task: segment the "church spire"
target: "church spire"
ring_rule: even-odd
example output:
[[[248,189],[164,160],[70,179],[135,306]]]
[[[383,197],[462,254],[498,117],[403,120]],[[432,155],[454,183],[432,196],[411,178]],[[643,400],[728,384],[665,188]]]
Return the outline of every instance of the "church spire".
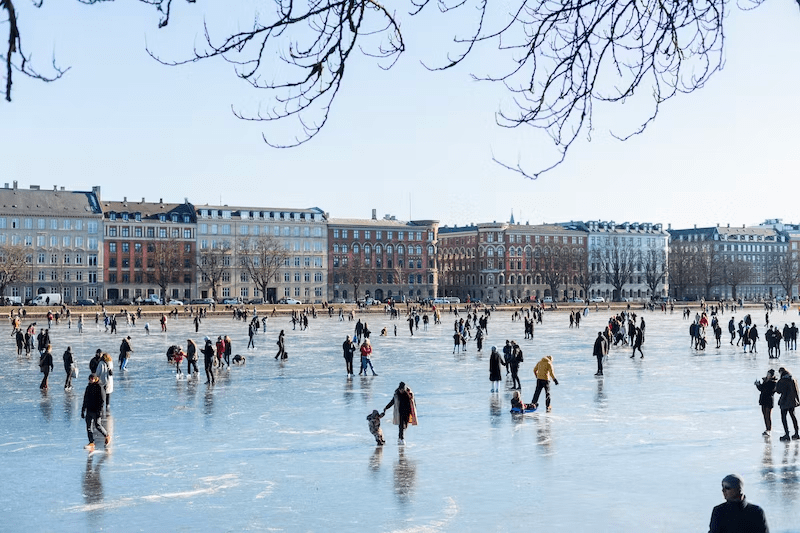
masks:
[[[513,213],[513,208],[511,211],[510,222],[511,225],[515,224],[514,214]]]

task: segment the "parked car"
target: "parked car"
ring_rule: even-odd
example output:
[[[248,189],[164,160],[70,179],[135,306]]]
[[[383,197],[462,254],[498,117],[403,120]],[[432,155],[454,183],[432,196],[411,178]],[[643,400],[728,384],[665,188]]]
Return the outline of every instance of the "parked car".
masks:
[[[248,304],[264,304],[264,299],[262,298],[254,298],[247,301]]]
[[[302,302],[298,300],[291,298],[283,298],[278,302],[281,304],[286,304],[293,305],[302,304]]]
[[[544,297],[543,302],[544,303],[553,303],[553,298],[551,297]]]
[[[171,299],[168,303],[167,305],[182,306],[184,305],[183,301]]]
[[[589,302],[592,303],[600,303],[605,302],[605,299],[602,297],[597,296],[599,297],[593,297],[589,299]]]
[[[92,306],[96,305],[95,301],[92,299],[82,299],[76,301],[76,305],[79,306]]]
[[[585,301],[581,298],[574,297],[569,300],[569,301],[573,303],[581,303]]]
[[[227,299],[223,299],[222,303],[225,305],[238,305],[242,304],[242,300],[239,298],[225,298]]]
[[[146,305],[161,305],[164,303],[163,302],[159,296],[155,294],[151,294],[145,299],[140,303],[142,303]]]

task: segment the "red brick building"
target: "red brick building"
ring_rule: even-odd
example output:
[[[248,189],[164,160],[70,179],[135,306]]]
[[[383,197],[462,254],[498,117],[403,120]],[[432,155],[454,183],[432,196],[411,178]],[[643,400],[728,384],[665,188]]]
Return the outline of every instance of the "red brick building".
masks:
[[[192,292],[196,274],[196,219],[194,206],[187,201],[182,204],[172,204],[145,202],[143,197],[142,202],[102,202],[104,221],[104,256],[105,299],[110,300],[134,300],[156,294],[165,299],[189,299],[195,296]],[[166,295],[159,282],[162,278],[166,280]]]
[[[328,299],[332,302],[347,301],[370,297],[380,301],[390,298],[398,301],[423,299],[436,296],[438,288],[438,274],[436,253],[438,220],[399,221],[389,215],[378,221],[374,209],[372,219],[329,219],[328,224]]]

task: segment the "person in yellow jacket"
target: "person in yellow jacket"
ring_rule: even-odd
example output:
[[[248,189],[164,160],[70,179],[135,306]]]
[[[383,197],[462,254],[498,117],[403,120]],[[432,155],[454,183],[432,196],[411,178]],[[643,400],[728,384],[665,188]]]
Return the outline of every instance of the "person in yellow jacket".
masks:
[[[538,399],[542,390],[545,390],[547,412],[551,411],[550,383],[548,379],[552,378],[553,382],[558,386],[558,381],[554,374],[554,371],[552,363],[553,357],[549,355],[542,358],[535,366],[533,371],[537,379],[536,387],[532,402],[534,408],[538,408]]]

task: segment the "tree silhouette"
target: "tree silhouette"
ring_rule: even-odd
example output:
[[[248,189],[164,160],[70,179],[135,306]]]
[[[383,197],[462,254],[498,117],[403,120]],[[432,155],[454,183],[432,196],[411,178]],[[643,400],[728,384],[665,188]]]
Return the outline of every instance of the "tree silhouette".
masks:
[[[495,5],[483,0],[408,0],[408,14],[399,14],[374,0],[276,0],[273,11],[258,10],[250,27],[232,32],[213,30],[215,20],[206,20],[203,28],[204,44],[195,46],[192,56],[170,60],[162,53],[147,50],[157,60],[166,65],[178,65],[218,58],[233,64],[236,76],[268,94],[269,103],[252,114],[233,110],[240,119],[260,121],[293,120],[298,131],[291,140],[263,139],[272,146],[284,147],[300,145],[317,135],[327,122],[332,105],[342,86],[347,65],[358,61],[359,55],[377,60],[379,68],[389,69],[407,49],[401,27],[410,26],[413,18],[434,3],[443,18],[459,13],[467,29],[457,32],[450,50],[433,50],[447,59],[426,67],[433,71],[447,70],[468,60],[479,48],[496,47],[496,55],[485,73],[474,74],[472,79],[501,83],[510,94],[511,107],[498,110],[496,123],[505,128],[528,126],[546,131],[560,153],[554,162],[540,164],[535,172],[494,159],[503,166],[532,179],[562,163],[575,140],[597,128],[593,118],[596,104],[623,104],[637,97],[647,100],[649,108],[632,129],[611,134],[622,140],[641,133],[655,120],[663,104],[677,95],[701,89],[724,64],[724,31],[729,2],[725,0],[564,0],[559,2],[527,0]],[[13,71],[48,82],[59,78],[67,71],[53,63],[51,75],[38,73],[23,50],[18,14],[13,0],[0,0],[0,9],[7,13],[9,47],[2,57],[6,66],[6,99],[10,101]],[[170,23],[172,0],[139,0],[159,10],[159,28]],[[742,0],[738,5],[743,9],[755,8],[765,0]],[[87,5],[107,0],[77,0]],[[43,0],[33,0],[33,7],[42,8]]]

